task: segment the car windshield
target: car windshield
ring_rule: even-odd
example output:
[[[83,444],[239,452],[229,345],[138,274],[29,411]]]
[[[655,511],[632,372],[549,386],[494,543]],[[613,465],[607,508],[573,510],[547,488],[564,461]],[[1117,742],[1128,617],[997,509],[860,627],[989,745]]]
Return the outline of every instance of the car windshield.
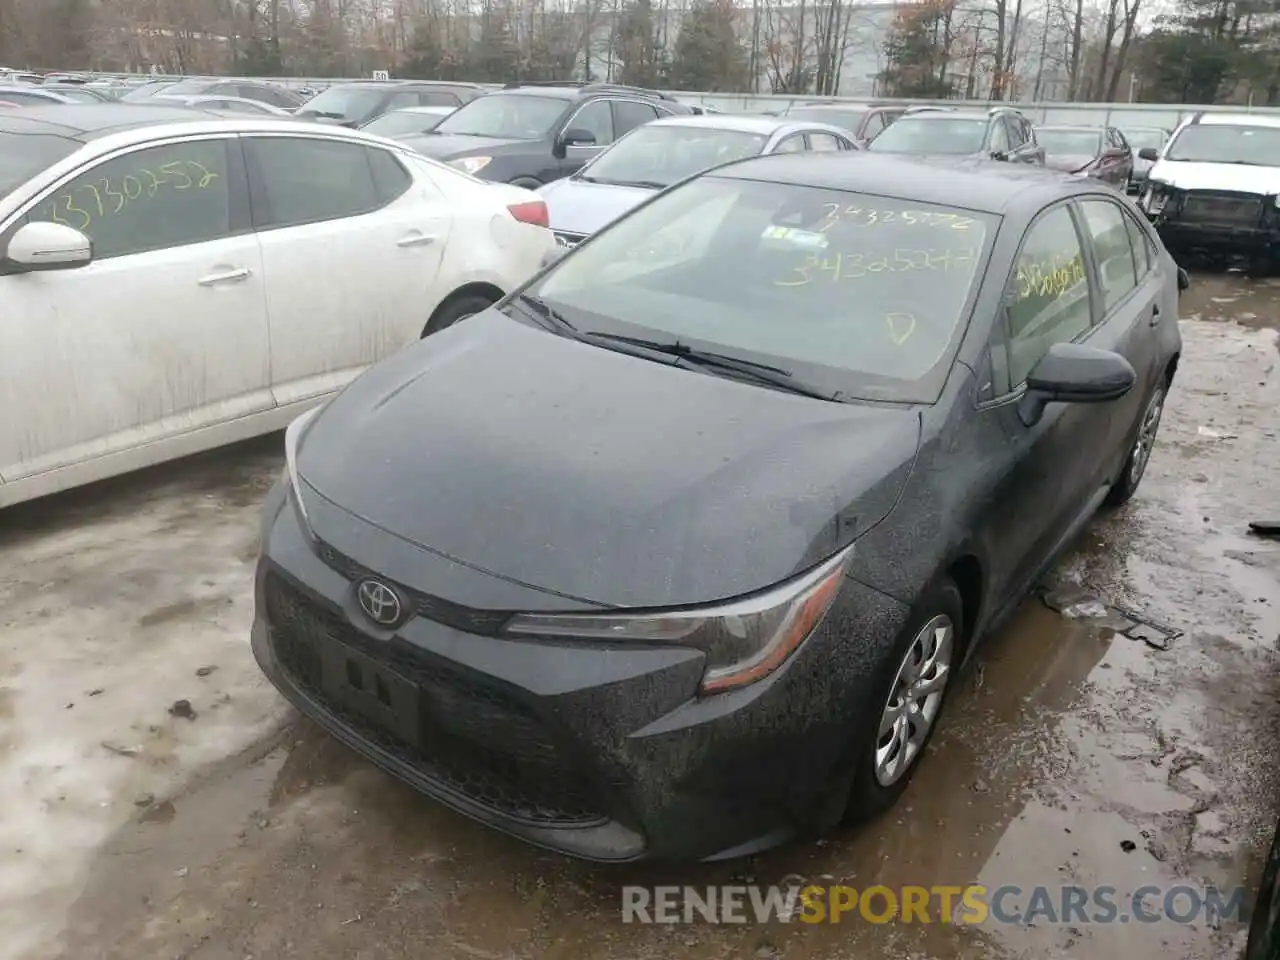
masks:
[[[173,81],[151,81],[132,88],[120,97],[121,102],[134,102],[149,99],[159,93],[167,92],[178,84]]]
[[[1130,146],[1135,150],[1150,148],[1159,150],[1165,142],[1165,132],[1159,129],[1127,129],[1122,131]]]
[[[555,123],[564,111],[569,101],[561,98],[519,94],[490,94],[465,104],[435,127],[435,132],[447,135],[461,135],[522,140],[537,140],[547,136]]]
[[[1165,154],[1165,159],[1179,161],[1233,163],[1267,166],[1280,166],[1280,128],[1226,124],[1193,124],[1185,127],[1174,137]]]
[[[986,118],[940,118],[933,116],[902,117],[879,134],[869,144],[870,151],[892,153],[962,155],[979,153],[984,145],[988,124]]]
[[[767,141],[764,135],[734,130],[678,125],[646,125],[638,128],[600,155],[582,174],[582,179],[599,183],[664,187],[718,164],[759,154]]]
[[[1047,154],[1070,155],[1095,155],[1099,152],[1100,142],[1100,133],[1088,130],[1073,130],[1046,128],[1036,128],[1036,138]]]
[[[666,193],[619,220],[566,255],[528,289],[581,331],[604,332],[684,344],[782,368],[793,375],[793,383],[846,399],[934,402],[944,380],[999,218],[950,207],[814,187],[704,176]]]
[[[856,133],[867,111],[855,110],[838,110],[818,108],[805,108],[801,107],[786,112],[784,116],[788,119],[828,123],[841,127],[852,132]]]
[[[17,134],[0,132],[0,197],[6,196],[34,175],[59,160],[75,152],[79,144],[62,138],[40,134]]]
[[[346,120],[360,119],[375,111],[384,99],[386,91],[381,88],[374,88],[347,86],[336,86],[327,89],[301,106],[297,112],[301,115],[320,116],[333,119]]]
[[[411,110],[393,111],[376,118],[362,128],[367,132],[385,136],[396,136],[419,133],[432,129],[450,110],[442,109],[441,113],[435,114]]]

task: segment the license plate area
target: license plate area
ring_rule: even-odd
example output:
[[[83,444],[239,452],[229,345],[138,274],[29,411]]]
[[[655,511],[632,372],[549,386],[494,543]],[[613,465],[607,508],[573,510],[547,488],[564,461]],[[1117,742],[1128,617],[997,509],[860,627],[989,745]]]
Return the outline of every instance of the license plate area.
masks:
[[[344,709],[389,732],[409,747],[415,749],[420,746],[421,730],[419,719],[420,692],[416,684],[387,666],[340,642],[330,640],[319,645],[322,689]]]

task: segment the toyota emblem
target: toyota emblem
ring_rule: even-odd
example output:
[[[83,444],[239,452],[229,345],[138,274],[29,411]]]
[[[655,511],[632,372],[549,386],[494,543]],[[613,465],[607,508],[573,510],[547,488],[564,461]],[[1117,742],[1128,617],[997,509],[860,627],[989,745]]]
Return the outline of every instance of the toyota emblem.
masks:
[[[403,610],[400,598],[394,589],[379,580],[367,579],[360,582],[357,588],[357,597],[362,610],[371,621],[382,627],[392,627],[398,624],[402,618]]]

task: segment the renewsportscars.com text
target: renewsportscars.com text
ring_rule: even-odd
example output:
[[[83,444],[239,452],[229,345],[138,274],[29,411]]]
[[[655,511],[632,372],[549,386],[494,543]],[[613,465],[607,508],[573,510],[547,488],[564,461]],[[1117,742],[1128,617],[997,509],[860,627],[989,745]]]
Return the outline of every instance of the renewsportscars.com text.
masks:
[[[627,886],[622,888],[622,920],[627,923],[838,923],[843,922],[977,925],[991,922],[1015,925],[1037,924],[1194,923],[1214,918],[1246,920],[1251,897],[1243,887],[1227,890],[1189,885],[1143,886],[1127,892],[1111,886],[1024,887],[1007,885],[991,888],[982,885],[886,886],[808,885],[782,886],[749,885],[705,887],[673,886]]]

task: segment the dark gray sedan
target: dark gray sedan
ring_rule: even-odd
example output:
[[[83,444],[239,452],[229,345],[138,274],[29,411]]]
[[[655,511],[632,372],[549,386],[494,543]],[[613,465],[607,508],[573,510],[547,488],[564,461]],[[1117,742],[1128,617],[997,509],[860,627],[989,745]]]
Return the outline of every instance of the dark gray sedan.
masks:
[[[723,166],[662,192],[587,240],[504,300],[377,365],[287,432],[287,470],[265,507],[252,648],[274,685],[331,733],[427,794],[502,831],[571,855],[598,860],[731,858],[887,809],[901,794],[932,737],[957,670],[1100,506],[1124,504],[1141,482],[1182,346],[1176,322],[1181,274],[1148,224],[1112,189],[1030,168],[856,154],[766,156]]]

